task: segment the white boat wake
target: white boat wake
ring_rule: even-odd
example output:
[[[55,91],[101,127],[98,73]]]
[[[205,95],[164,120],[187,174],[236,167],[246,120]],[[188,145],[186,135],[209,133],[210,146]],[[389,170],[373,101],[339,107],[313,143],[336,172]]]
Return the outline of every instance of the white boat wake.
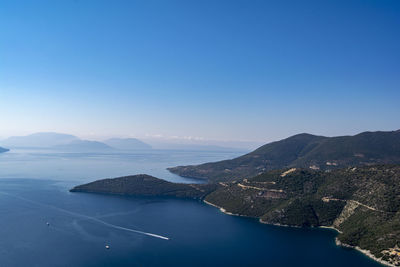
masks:
[[[169,238],[161,235],[156,234],[128,228],[112,224],[102,220],[95,217],[90,216],[74,212],[54,206],[38,202],[15,195],[0,191],[1,194],[13,197],[36,205],[48,208],[62,212],[76,217],[83,218],[87,220],[89,220],[102,224],[111,228],[130,232],[144,235],[148,236],[165,240],[169,240]]]

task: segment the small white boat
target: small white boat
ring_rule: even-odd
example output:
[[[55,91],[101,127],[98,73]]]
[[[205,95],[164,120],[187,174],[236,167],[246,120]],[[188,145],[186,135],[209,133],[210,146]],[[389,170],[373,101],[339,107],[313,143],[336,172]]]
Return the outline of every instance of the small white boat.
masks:
[[[111,247],[108,245],[106,245],[105,248],[108,249]]]

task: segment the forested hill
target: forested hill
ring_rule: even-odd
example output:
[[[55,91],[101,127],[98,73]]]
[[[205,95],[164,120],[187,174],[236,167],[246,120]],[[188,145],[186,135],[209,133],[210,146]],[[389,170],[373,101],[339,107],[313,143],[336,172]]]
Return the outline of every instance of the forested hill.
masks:
[[[188,198],[202,198],[210,192],[215,190],[217,186],[216,184],[212,185],[212,184],[203,185],[187,184],[173,183],[148,175],[141,174],[122,177],[98,180],[90,183],[77,186],[70,190],[72,192],[85,192],[109,194],[140,196],[168,196]]]
[[[370,251],[376,258],[380,258],[397,266],[400,266],[400,258],[395,253],[400,245],[400,165],[378,165],[365,167],[351,167],[330,171],[319,171],[299,169],[274,170],[254,177],[233,182],[219,183],[223,185],[204,199],[230,213],[260,218],[261,223],[295,226],[327,226],[334,227],[339,230],[338,240],[345,244]]]
[[[378,132],[366,132],[351,136],[327,137],[311,135],[312,134],[300,134],[275,142],[267,144],[247,154],[234,159],[198,165],[181,166],[170,168],[168,170],[181,176],[186,177],[206,179],[210,181],[229,181],[242,178],[250,177],[270,170],[295,167],[300,168],[309,168],[317,170],[335,169],[350,166],[380,164],[400,164],[400,131],[395,131],[385,132],[382,131]]]

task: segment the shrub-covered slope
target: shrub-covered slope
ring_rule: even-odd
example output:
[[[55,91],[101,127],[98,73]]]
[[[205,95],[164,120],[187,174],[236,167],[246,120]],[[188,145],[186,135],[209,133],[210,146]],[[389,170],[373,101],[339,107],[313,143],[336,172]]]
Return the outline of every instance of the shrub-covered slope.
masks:
[[[286,171],[273,171],[248,179],[227,183],[221,183],[221,187],[207,196],[205,200],[231,213],[259,218],[263,223],[296,226],[333,226],[341,232],[338,237],[339,241],[352,246],[356,246],[368,250],[377,257],[389,261],[396,262],[395,256],[390,256],[390,250],[394,250],[396,246],[400,246],[400,165],[378,165],[366,167],[351,167],[327,172],[300,169],[290,169]]]

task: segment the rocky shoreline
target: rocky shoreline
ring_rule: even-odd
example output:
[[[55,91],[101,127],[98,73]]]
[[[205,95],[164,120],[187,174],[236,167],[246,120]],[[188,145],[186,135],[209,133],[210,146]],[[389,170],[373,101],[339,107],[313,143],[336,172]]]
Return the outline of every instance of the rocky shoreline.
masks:
[[[362,249],[361,248],[357,246],[353,246],[343,243],[336,237],[335,240],[335,244],[342,247],[354,249],[383,265],[392,267],[396,267],[396,266],[380,258],[378,258],[374,255],[368,250]],[[205,200],[202,201],[208,205],[209,205],[219,209],[222,212],[228,215],[244,217],[250,217],[243,215],[239,214],[235,214],[227,211],[223,208],[219,206],[209,202]],[[279,224],[273,224],[263,221],[260,217],[259,222],[263,224],[271,225],[283,227],[287,227],[302,228],[299,226],[294,226]],[[319,226],[319,228],[325,229],[329,229],[334,230],[339,233],[343,233],[341,231],[336,228],[332,226]]]
[[[396,267],[396,265],[394,265],[380,258],[378,258],[374,255],[368,250],[362,249],[361,248],[357,246],[353,246],[343,243],[336,237],[335,240],[336,245],[348,248],[351,248],[356,250],[367,256],[372,259],[386,266]]]
[[[209,205],[219,209],[222,212],[228,215],[236,216],[245,217],[250,217],[248,216],[237,214],[232,213],[227,211],[223,208],[207,201],[205,200],[203,200],[203,202]]]

